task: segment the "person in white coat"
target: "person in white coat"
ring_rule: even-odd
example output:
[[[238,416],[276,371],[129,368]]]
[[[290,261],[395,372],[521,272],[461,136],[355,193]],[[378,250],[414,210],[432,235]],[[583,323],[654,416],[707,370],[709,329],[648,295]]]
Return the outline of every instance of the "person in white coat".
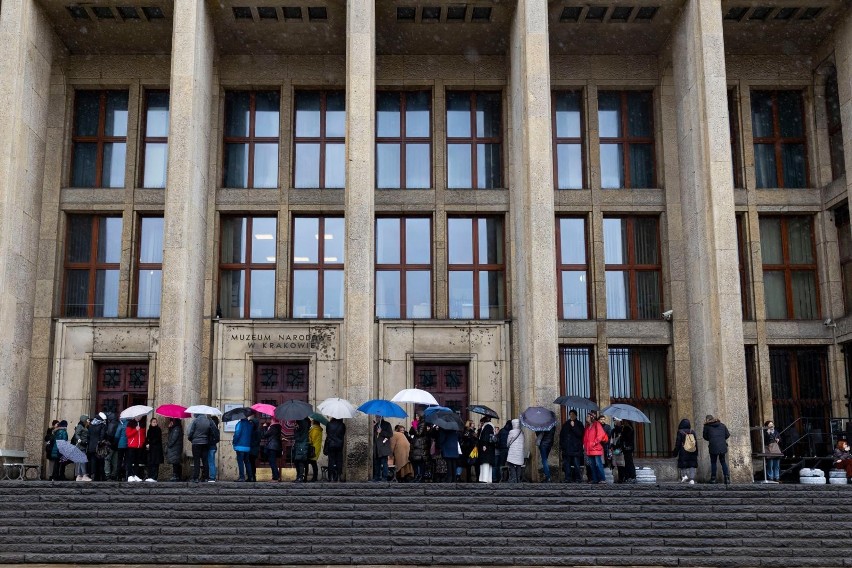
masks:
[[[522,482],[525,451],[525,441],[523,433],[520,428],[520,419],[512,419],[512,429],[509,433],[507,441],[507,463],[509,467],[509,483],[517,483]]]

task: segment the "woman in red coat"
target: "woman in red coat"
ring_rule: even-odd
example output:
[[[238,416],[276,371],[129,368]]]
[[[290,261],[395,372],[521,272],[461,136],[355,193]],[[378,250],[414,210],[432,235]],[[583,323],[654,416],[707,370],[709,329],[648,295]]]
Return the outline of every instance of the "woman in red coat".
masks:
[[[142,480],[136,474],[136,464],[140,463],[142,449],[145,445],[145,431],[137,420],[130,420],[127,425],[126,429],[127,443],[127,472],[128,482],[141,482]]]
[[[591,471],[591,483],[605,483],[605,476],[603,466],[603,444],[609,440],[603,428],[598,420],[597,413],[590,411],[586,417],[587,424],[584,432],[583,443],[587,462]]]

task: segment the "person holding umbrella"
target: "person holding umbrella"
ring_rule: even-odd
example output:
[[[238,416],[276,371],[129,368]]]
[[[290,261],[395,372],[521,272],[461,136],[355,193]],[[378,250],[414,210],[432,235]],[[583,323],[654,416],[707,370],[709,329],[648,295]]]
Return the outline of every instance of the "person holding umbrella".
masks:
[[[58,441],[68,441],[68,434],[66,429],[68,425],[67,421],[63,420],[58,422],[53,434],[53,443],[50,450],[50,455],[53,462],[53,466],[51,478],[54,481],[65,481],[65,466],[67,463],[61,465],[61,455],[58,449]]]
[[[591,473],[591,483],[597,483],[601,484],[606,483],[603,465],[603,444],[607,442],[608,438],[599,420],[596,412],[590,411],[586,416],[587,425],[584,433],[583,444],[587,460]]]
[[[520,419],[512,419],[511,423],[512,428],[507,437],[507,463],[509,466],[509,483],[520,483],[523,479],[523,470],[525,455],[525,439],[520,427]]]
[[[342,475],[343,453],[344,443],[346,432],[346,426],[342,419],[338,418],[332,418],[326,429],[326,441],[324,446],[326,455],[328,456],[328,471],[329,481],[334,482],[340,482]]]
[[[127,451],[128,447],[127,440],[127,426],[130,419],[124,418],[120,418],[116,431],[116,446],[117,450],[116,475],[116,481],[123,481],[127,479],[126,470],[127,472]]]
[[[232,442],[236,454],[238,469],[238,482],[252,481],[252,472],[250,458],[251,444],[254,427],[252,423],[245,416],[237,422]]]
[[[551,474],[548,461],[549,455],[553,445],[555,436],[555,425],[546,431],[541,431],[536,433],[536,444],[538,447],[542,464],[542,472],[544,477],[543,482],[547,483],[551,482]]]
[[[583,441],[585,429],[581,421],[578,420],[577,410],[569,410],[569,418],[562,426],[560,432],[560,447],[562,454],[565,482],[582,482],[582,471]]]
[[[371,482],[388,481],[388,458],[391,454],[390,440],[394,434],[391,425],[380,416],[375,416],[373,427],[373,475]]]
[[[266,440],[265,453],[270,466],[273,481],[280,481],[280,472],[278,468],[277,461],[281,453],[282,446],[281,439],[281,426],[279,422],[273,418],[271,423],[265,430],[261,436],[262,440]]]
[[[492,483],[493,479],[492,465],[495,459],[495,447],[494,440],[495,434],[494,427],[491,423],[491,416],[485,415],[480,420],[480,426],[478,439],[479,453],[479,482]]]
[[[89,437],[88,429],[90,422],[88,415],[81,415],[78,423],[75,428],[74,434],[71,441],[79,450],[85,454],[87,453]],[[93,481],[87,472],[87,462],[75,463],[75,473],[76,481]]]
[[[300,483],[306,481],[307,469],[310,454],[309,433],[311,422],[307,417],[296,421],[294,433],[294,442],[292,450],[292,459],[296,467],[297,475],[295,482]]]
[[[195,484],[200,481],[205,481],[209,479],[209,446],[211,438],[211,432],[214,427],[212,422],[205,414],[196,414],[191,424],[187,433],[187,437],[192,446],[193,464],[192,480]]]
[[[438,444],[443,458],[446,462],[447,469],[445,479],[445,483],[452,483],[455,477],[456,482],[460,481],[460,476],[456,471],[456,469],[460,455],[460,448],[458,431],[443,428],[439,428],[438,440]]]
[[[423,420],[419,420],[413,434],[413,438],[410,444],[410,454],[409,458],[414,470],[414,482],[418,483],[423,481],[430,447],[430,439],[426,431],[426,425]]]
[[[182,480],[183,442],[183,430],[181,418],[169,418],[168,435],[166,450],[166,458],[168,463],[172,465],[173,473],[169,481],[175,482]]]
[[[140,460],[140,456],[142,449],[145,445],[145,432],[142,428],[141,424],[135,419],[131,419],[128,423],[126,428],[127,442],[127,478],[128,482],[140,482],[143,480],[136,475],[136,468]]]

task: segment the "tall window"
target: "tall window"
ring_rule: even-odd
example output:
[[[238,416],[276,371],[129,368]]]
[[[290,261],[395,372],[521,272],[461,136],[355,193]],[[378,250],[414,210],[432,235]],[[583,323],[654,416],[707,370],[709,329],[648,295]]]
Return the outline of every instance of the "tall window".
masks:
[[[377,93],[376,156],[376,173],[377,187],[381,189],[418,189],[431,187],[431,93],[427,91],[405,91],[399,92],[381,91]]]
[[[274,188],[278,186],[278,165],[280,92],[276,91],[229,91],[225,93],[224,186],[231,188]]]
[[[584,187],[583,151],[582,134],[583,124],[582,101],[582,91],[558,91],[553,93],[554,130],[554,153],[556,169],[556,189],[580,189]]]
[[[782,430],[792,425],[789,431],[789,438],[782,441],[789,445],[798,440],[795,452],[798,455],[824,455],[831,451],[830,442],[826,445],[829,429],[828,420],[831,414],[831,404],[828,377],[827,354],[825,348],[769,348],[772,391],[773,417],[778,428]]]
[[[145,318],[160,318],[162,287],[163,231],[163,217],[158,217],[142,217],[138,248],[136,280],[137,285],[135,311],[136,317]]]
[[[559,298],[559,319],[585,319],[589,318],[587,252],[586,237],[586,223],[584,218],[572,218],[564,217],[558,219],[557,228],[557,265],[558,277],[557,286]]]
[[[98,91],[80,90],[75,94],[74,123],[72,142],[72,159],[71,182],[72,187],[93,187],[120,188],[124,187],[128,105],[128,92],[109,90]]]
[[[221,224],[219,302],[223,318],[272,318],[275,314],[275,295],[276,279],[275,275],[277,234],[277,219],[273,217],[222,217]]]
[[[728,100],[729,122],[732,164],[733,180],[733,188],[743,188],[742,177],[742,167],[740,141],[740,136],[738,104],[736,95],[734,89],[728,89]]]
[[[596,394],[592,387],[593,381],[592,347],[584,346],[561,346],[559,350],[560,354],[560,369],[562,376],[561,395],[585,397],[596,401]],[[578,411],[578,418],[585,420],[585,411],[580,409],[573,409]],[[562,406],[563,420],[567,417],[567,409]]]
[[[344,309],[344,248],[345,226],[344,217],[297,217],[293,219],[292,298],[292,318],[342,318]]]
[[[427,218],[377,218],[376,223],[376,318],[430,318],[432,314],[432,300],[431,219]]]
[[[503,219],[499,217],[462,217],[448,219],[449,317],[455,319],[499,319],[504,317],[505,311]]]
[[[771,320],[792,319],[815,319],[819,317],[819,302],[817,286],[817,269],[811,217],[787,217],[760,217],[760,228],[766,317]]]
[[[837,179],[845,175],[845,165],[843,139],[839,96],[836,69],[832,68],[831,74],[828,76],[825,87],[825,96],[830,155],[832,172],[832,179]]]
[[[446,95],[447,113],[447,161],[448,189],[488,189],[502,187],[502,108],[500,92],[476,92],[448,91]]]
[[[749,261],[750,257],[747,252],[744,224],[745,222],[744,215],[737,215],[736,219],[738,259],[741,293],[741,308],[744,321],[753,319],[753,314],[751,310],[751,289],[749,275]]]
[[[807,184],[807,163],[803,97],[800,91],[781,90],[777,91],[751,91],[752,120],[756,184],[758,188],[804,188]]]
[[[65,256],[65,277],[63,311],[64,317],[118,317],[119,274],[121,255],[122,218],[90,215],[69,215]]]
[[[600,91],[598,101],[600,143],[601,185],[603,189],[618,188],[651,188],[655,186],[655,169],[653,100],[652,91]]]
[[[314,189],[339,189],[345,186],[345,91],[300,91],[295,93],[295,136],[294,187]]]
[[[658,218],[654,217],[615,217],[604,219],[604,238],[607,305],[607,319],[657,319],[661,317],[662,301],[661,263],[660,258]]]
[[[169,117],[169,91],[151,91],[145,92],[145,110],[142,163],[141,168],[143,172],[142,187],[147,188],[165,188],[166,184],[168,145]]]
[[[848,205],[845,204],[833,210],[834,220],[837,232],[839,254],[845,309],[847,315],[852,313],[852,226],[850,226],[850,215]]]
[[[609,379],[611,403],[621,403],[633,405],[643,411],[651,421],[650,424],[636,424],[636,456],[649,457],[668,457],[670,436],[668,411],[670,399],[668,393],[666,371],[666,348],[645,348],[619,347],[609,349]]]

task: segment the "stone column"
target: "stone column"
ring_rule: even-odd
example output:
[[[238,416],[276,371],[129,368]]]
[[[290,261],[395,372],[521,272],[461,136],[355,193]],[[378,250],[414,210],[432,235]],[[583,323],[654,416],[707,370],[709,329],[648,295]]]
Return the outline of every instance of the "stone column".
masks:
[[[0,346],[0,449],[24,450],[26,430],[42,428],[46,395],[31,402],[41,406],[37,423],[28,423],[28,382],[33,328],[43,181],[47,133],[51,66],[57,49],[51,25],[35,0],[8,0],[3,2],[0,14],[0,77],[0,160],[0,329],[4,330]],[[38,460],[41,455],[30,455],[30,460]]]
[[[705,415],[711,414],[720,418],[728,427],[731,433],[728,458],[734,482],[752,482],[751,450],[748,417],[733,189],[721,6],[716,0],[687,0],[674,28],[672,49],[677,110],[677,135],[683,227],[688,264],[685,277],[688,314],[690,363],[695,427],[700,434]],[[701,459],[700,464],[703,473],[708,466],[707,459]]]
[[[847,12],[845,17],[837,28],[834,38],[835,42],[835,63],[837,72],[838,90],[843,138],[847,193],[852,199],[852,12]]]
[[[176,403],[188,405],[206,401],[206,393],[199,392],[203,371],[203,326],[205,275],[207,270],[207,219],[210,147],[216,143],[210,139],[212,124],[213,79],[215,52],[212,20],[205,0],[183,0],[174,4],[170,105],[169,157],[165,195],[163,284],[157,381],[157,403]]]
[[[351,402],[358,404],[372,398],[377,391],[375,383],[374,295],[373,288],[374,277],[375,143],[375,6],[373,0],[348,0],[346,31],[346,151],[345,228],[346,235],[344,360],[346,396]],[[347,479],[361,481],[367,473],[370,454],[368,440],[369,427],[365,419],[349,420],[347,447]]]

